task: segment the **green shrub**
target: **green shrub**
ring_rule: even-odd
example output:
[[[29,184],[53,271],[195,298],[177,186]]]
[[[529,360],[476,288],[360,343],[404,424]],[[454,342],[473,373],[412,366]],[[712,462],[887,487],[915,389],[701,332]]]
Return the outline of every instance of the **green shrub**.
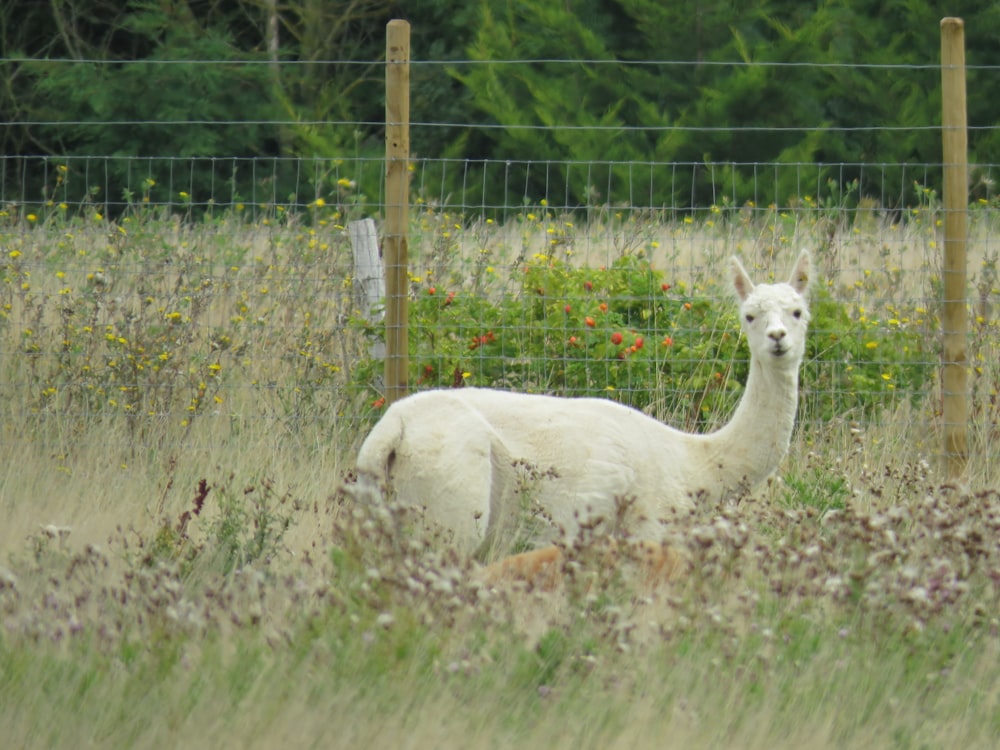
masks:
[[[739,331],[736,305],[721,288],[693,289],[670,281],[640,256],[624,255],[607,268],[578,267],[539,253],[512,272],[517,276],[501,294],[498,283],[483,295],[441,288],[420,279],[410,309],[410,384],[418,389],[467,385],[581,396],[606,396],[635,407],[679,417],[688,429],[707,426],[733,409],[748,375],[748,348]],[[827,419],[839,415],[869,416],[906,398],[919,396],[932,372],[932,340],[927,337],[927,316],[914,313],[882,321],[852,310],[824,288],[814,293],[810,336],[802,375],[803,419]],[[354,370],[356,386],[365,386],[381,363],[369,360]]]

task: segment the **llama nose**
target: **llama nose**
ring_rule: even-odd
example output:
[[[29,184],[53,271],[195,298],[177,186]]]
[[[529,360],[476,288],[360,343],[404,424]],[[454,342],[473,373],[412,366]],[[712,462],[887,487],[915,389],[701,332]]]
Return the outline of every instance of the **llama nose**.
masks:
[[[782,340],[786,335],[786,330],[782,328],[777,328],[771,330],[767,332],[768,337],[777,342]]]

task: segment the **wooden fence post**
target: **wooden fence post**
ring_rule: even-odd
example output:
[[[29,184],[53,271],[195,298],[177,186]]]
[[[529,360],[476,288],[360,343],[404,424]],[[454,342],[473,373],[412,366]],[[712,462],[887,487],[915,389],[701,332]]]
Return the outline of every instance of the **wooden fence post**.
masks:
[[[386,150],[385,217],[383,248],[386,277],[386,318],[385,398],[388,404],[405,396],[408,388],[408,295],[409,287],[408,264],[409,154],[409,87],[410,25],[405,20],[394,19],[387,24],[386,53]]]
[[[959,478],[966,468],[968,456],[967,437],[968,406],[967,391],[967,334],[968,326],[966,260],[968,193],[966,85],[964,38],[964,21],[958,18],[945,18],[941,20],[942,116],[944,238],[942,331],[943,337],[942,376],[944,438],[943,448],[948,478]]]

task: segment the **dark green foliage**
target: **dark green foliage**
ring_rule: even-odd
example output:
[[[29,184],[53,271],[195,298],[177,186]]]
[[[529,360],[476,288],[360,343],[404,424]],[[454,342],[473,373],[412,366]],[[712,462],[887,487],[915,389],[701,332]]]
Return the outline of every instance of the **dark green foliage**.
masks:
[[[470,51],[475,60],[582,60],[575,66],[554,62],[525,65],[477,65],[456,73],[489,119],[509,127],[487,131],[496,156],[545,160],[663,161],[679,165],[678,180],[655,185],[652,203],[685,207],[719,202],[711,172],[697,165],[734,166],[733,201],[784,204],[812,188],[794,168],[777,169],[773,192],[758,193],[755,165],[825,164],[813,183],[860,180],[857,197],[873,198],[886,207],[905,204],[903,164],[932,164],[940,159],[940,143],[933,126],[940,121],[938,14],[929,4],[914,2],[888,7],[861,2],[821,4],[815,8],[785,3],[699,3],[697,9],[644,0],[547,6],[542,12],[529,0],[514,2],[482,0],[482,22]],[[996,13],[969,6],[966,15],[971,63],[996,63],[997,54],[972,37],[995,33],[976,23],[976,16]],[[573,191],[570,205],[588,205],[595,195],[585,183]],[[596,9],[614,5],[616,24],[598,25]],[[991,130],[972,134],[972,149],[989,142]],[[526,129],[527,124],[575,126],[557,131]],[[628,201],[628,193],[621,188],[600,200]],[[655,65],[633,64],[653,60],[677,61]],[[983,112],[983,122],[996,120]]]
[[[780,0],[759,3],[712,0],[694,5],[644,0],[585,0],[568,4],[534,0],[479,0],[473,4],[439,0],[282,3],[275,37],[267,4],[240,0],[209,4],[168,4],[139,0],[72,1],[51,7],[21,0],[7,4],[0,17],[0,46],[13,59],[0,62],[3,151],[8,155],[174,157],[185,161],[182,187],[196,205],[238,200],[309,201],[293,163],[266,166],[254,181],[251,168],[212,163],[211,158],[309,157],[377,159],[382,152],[384,23],[401,16],[412,22],[412,148],[416,156],[474,159],[462,169],[422,176],[420,189],[430,196],[461,194],[466,205],[510,206],[543,196],[570,209],[618,204],[692,208],[724,203],[786,204],[830,182],[858,185],[851,197],[894,209],[909,203],[912,171],[940,161],[939,8],[924,0],[888,4],[857,0],[806,5]],[[983,67],[1000,63],[1000,11],[993,5],[961,0],[947,11],[966,20],[971,154],[976,163],[990,165],[997,155],[995,76]],[[47,197],[39,166],[12,164],[2,178],[22,201]],[[125,161],[105,164],[105,203],[135,189]],[[497,180],[478,159],[510,163],[507,179]],[[980,198],[993,196],[987,167],[973,187]],[[636,173],[651,163],[670,167],[647,176]],[[166,63],[213,59],[218,65]],[[935,174],[916,178],[937,188]],[[151,177],[165,184],[162,167]]]

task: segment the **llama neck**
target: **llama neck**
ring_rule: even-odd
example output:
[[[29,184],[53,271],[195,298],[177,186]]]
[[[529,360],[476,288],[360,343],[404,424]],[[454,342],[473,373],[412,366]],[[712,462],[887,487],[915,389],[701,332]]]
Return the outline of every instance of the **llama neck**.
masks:
[[[706,436],[720,471],[720,483],[725,489],[732,490],[744,485],[752,486],[769,476],[778,466],[788,449],[796,415],[798,395],[798,367],[768,368],[756,358],[751,358],[749,375],[744,393],[731,420],[717,431]]]

